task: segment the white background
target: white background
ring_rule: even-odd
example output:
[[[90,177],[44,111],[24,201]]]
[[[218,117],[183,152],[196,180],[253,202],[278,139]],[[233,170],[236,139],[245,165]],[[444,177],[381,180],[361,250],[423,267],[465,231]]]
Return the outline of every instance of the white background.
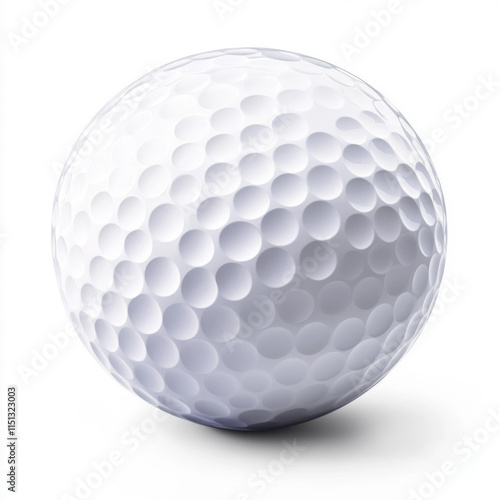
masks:
[[[79,480],[95,479],[88,499],[304,499],[444,499],[499,498],[500,426],[487,416],[500,413],[500,382],[498,310],[498,230],[500,171],[500,87],[480,91],[483,101],[472,98],[481,79],[500,81],[500,3],[495,0],[401,0],[398,5],[387,0],[221,0],[218,13],[212,0],[84,0],[66,0],[45,26],[22,38],[23,18],[32,19],[42,10],[37,0],[4,0],[2,16],[2,132],[0,249],[1,259],[3,363],[2,409],[7,385],[19,386],[19,470],[17,499],[80,499],[85,491],[76,491]],[[355,402],[329,416],[301,426],[275,432],[246,434],[208,429],[173,417],[156,424],[154,408],[126,391],[104,373],[75,337],[68,337],[68,325],[53,274],[50,251],[51,206],[61,162],[87,122],[118,91],[153,68],[192,53],[237,46],[266,46],[308,54],[348,69],[388,96],[427,142],[444,189],[449,219],[449,249],[445,280],[433,319],[411,351],[384,381]],[[106,479],[96,479],[93,463],[109,460],[110,455],[121,459]],[[301,450],[291,463],[279,463],[284,441],[295,442]],[[395,12],[382,20],[376,13],[391,7]],[[464,102],[469,110],[461,118],[457,113]],[[135,428],[142,428],[140,438],[131,438]],[[1,493],[13,497],[2,480]],[[268,475],[256,483],[254,474]],[[368,29],[369,39],[359,34]]]

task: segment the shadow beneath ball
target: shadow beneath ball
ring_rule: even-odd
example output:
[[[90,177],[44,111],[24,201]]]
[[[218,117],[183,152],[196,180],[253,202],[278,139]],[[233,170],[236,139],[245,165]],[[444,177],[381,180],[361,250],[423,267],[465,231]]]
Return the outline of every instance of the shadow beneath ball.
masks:
[[[438,407],[430,401],[415,401],[408,399],[390,402],[354,402],[334,412],[301,424],[269,430],[234,431],[212,428],[207,429],[221,446],[236,446],[248,449],[252,448],[275,450],[281,446],[294,446],[325,458],[335,456],[351,456],[358,453],[378,459],[382,456],[393,458],[402,457],[421,452],[426,449],[432,450],[450,419],[445,413],[445,409]]]

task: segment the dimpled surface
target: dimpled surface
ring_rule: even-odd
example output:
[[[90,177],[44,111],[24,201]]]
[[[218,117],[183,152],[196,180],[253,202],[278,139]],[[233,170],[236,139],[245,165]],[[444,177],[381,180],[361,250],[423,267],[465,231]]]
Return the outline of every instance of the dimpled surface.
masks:
[[[400,113],[374,89],[345,71],[319,60],[287,52],[264,49],[234,49],[195,55],[157,69],[122,92],[97,115],[75,146],[62,175],[55,200],[53,220],[53,253],[57,277],[65,305],[84,345],[120,383],[163,411],[209,426],[245,430],[273,428],[306,421],[332,411],[348,403],[377,383],[411,346],[430,314],[443,272],[446,238],[444,201],[432,164],[418,137]]]

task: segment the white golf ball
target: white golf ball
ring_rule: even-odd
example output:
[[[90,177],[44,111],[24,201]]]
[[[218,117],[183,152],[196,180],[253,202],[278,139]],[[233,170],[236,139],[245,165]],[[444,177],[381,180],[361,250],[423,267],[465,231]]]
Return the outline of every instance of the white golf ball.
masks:
[[[430,314],[443,272],[446,241],[445,209],[441,189],[429,157],[417,135],[400,113],[378,92],[349,73],[317,59],[278,50],[246,48],[211,52],[182,59],[153,71],[120,93],[96,116],[76,144],[62,174],[55,201],[53,219],[53,257],[63,300],[82,342],[116,380],[153,405],[179,417],[210,426],[244,430],[265,429],[299,423],[333,411],[358,397],[383,378],[413,343]]]

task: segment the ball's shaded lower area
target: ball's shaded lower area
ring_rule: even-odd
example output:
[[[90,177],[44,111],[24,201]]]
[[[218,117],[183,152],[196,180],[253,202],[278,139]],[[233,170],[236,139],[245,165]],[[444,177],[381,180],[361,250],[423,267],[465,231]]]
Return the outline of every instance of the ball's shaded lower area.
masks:
[[[287,52],[267,49],[236,49],[199,54],[159,68],[124,90],[97,115],[75,146],[62,175],[55,200],[53,219],[53,256],[62,298],[83,343],[116,380],[159,409],[204,425],[240,430],[267,429],[303,422],[332,411],[356,398],[384,377],[410,347],[431,313],[443,272],[446,241],[446,222],[442,193],[430,159],[417,135],[399,112],[371,87],[348,73],[323,61]]]

